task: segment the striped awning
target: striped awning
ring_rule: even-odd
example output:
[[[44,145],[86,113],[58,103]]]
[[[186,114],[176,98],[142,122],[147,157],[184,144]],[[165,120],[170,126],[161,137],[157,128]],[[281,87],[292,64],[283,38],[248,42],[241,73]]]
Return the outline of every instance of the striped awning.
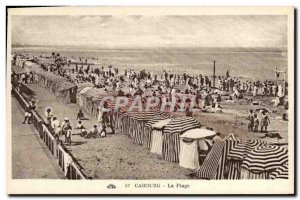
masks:
[[[171,120],[166,126],[164,130],[164,134],[173,134],[177,133],[182,134],[186,131],[197,128],[201,128],[201,126],[200,122],[195,119],[196,118],[190,117],[179,117]]]
[[[263,145],[255,147],[252,151],[251,150],[245,158],[242,163],[242,167],[243,167],[248,170],[256,173],[260,173],[264,171],[271,171],[275,170],[279,168],[288,162],[288,153],[287,149],[284,148],[279,146],[271,145]]]

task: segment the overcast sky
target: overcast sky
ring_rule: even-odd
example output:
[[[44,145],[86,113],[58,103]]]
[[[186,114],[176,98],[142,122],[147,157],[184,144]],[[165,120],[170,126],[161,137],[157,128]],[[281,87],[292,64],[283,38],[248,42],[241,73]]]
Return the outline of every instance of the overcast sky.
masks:
[[[101,48],[109,47],[110,48],[118,47],[123,48],[146,47],[287,47],[287,16],[117,16],[112,16],[12,16],[12,43],[26,45],[82,45],[93,46]]]

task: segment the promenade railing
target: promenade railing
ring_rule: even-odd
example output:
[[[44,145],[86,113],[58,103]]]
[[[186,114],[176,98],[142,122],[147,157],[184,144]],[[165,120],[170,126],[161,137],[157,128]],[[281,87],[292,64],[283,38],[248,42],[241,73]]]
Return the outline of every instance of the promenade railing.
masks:
[[[32,123],[36,129],[39,134],[40,137],[46,145],[49,150],[54,157],[54,158],[58,160],[58,163],[64,173],[65,177],[69,179],[76,180],[83,179],[87,179],[85,174],[82,172],[81,168],[76,160],[70,153],[63,143],[61,143],[55,138],[38,112],[34,110],[33,112],[32,110]],[[25,111],[30,105],[29,103],[26,99],[16,88],[12,88],[12,93],[16,98],[21,106]]]

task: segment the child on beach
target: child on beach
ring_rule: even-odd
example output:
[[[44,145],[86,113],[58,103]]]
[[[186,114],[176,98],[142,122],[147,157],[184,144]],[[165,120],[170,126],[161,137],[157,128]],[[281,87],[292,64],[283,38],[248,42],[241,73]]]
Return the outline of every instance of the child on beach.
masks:
[[[87,139],[92,138],[96,138],[98,136],[99,132],[98,127],[97,129],[97,125],[94,125],[93,127],[88,134],[86,134],[85,138],[89,138]]]
[[[65,136],[65,143],[67,143],[71,144],[72,129],[72,128],[73,127],[69,126]]]
[[[84,115],[84,114],[81,109],[80,109],[78,113],[77,114],[77,118],[75,119],[83,120],[87,120],[87,119]]]
[[[62,134],[65,135],[65,142],[68,141],[67,138],[68,132],[71,128],[72,130],[69,119],[67,117],[63,120],[65,121],[62,123]]]
[[[261,124],[261,133],[266,132],[267,132],[267,128],[270,123],[269,117],[268,116],[265,111],[262,111]]]
[[[254,132],[258,132],[259,123],[259,119],[257,118],[257,114],[254,114]]]
[[[107,132],[106,131],[106,126],[103,122],[102,128],[99,134],[101,138],[106,137]]]
[[[45,115],[47,122],[48,126],[51,126],[53,114],[52,116],[52,109],[51,108],[47,108],[45,114]]]

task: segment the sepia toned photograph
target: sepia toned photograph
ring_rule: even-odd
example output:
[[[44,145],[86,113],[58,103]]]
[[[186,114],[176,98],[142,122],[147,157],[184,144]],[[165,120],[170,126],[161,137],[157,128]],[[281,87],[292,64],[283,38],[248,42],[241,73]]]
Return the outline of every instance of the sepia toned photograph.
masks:
[[[8,194],[294,194],[294,10],[290,7],[227,7],[187,7],[61,7],[21,8],[7,8],[7,122],[9,129],[7,133],[7,178]]]

